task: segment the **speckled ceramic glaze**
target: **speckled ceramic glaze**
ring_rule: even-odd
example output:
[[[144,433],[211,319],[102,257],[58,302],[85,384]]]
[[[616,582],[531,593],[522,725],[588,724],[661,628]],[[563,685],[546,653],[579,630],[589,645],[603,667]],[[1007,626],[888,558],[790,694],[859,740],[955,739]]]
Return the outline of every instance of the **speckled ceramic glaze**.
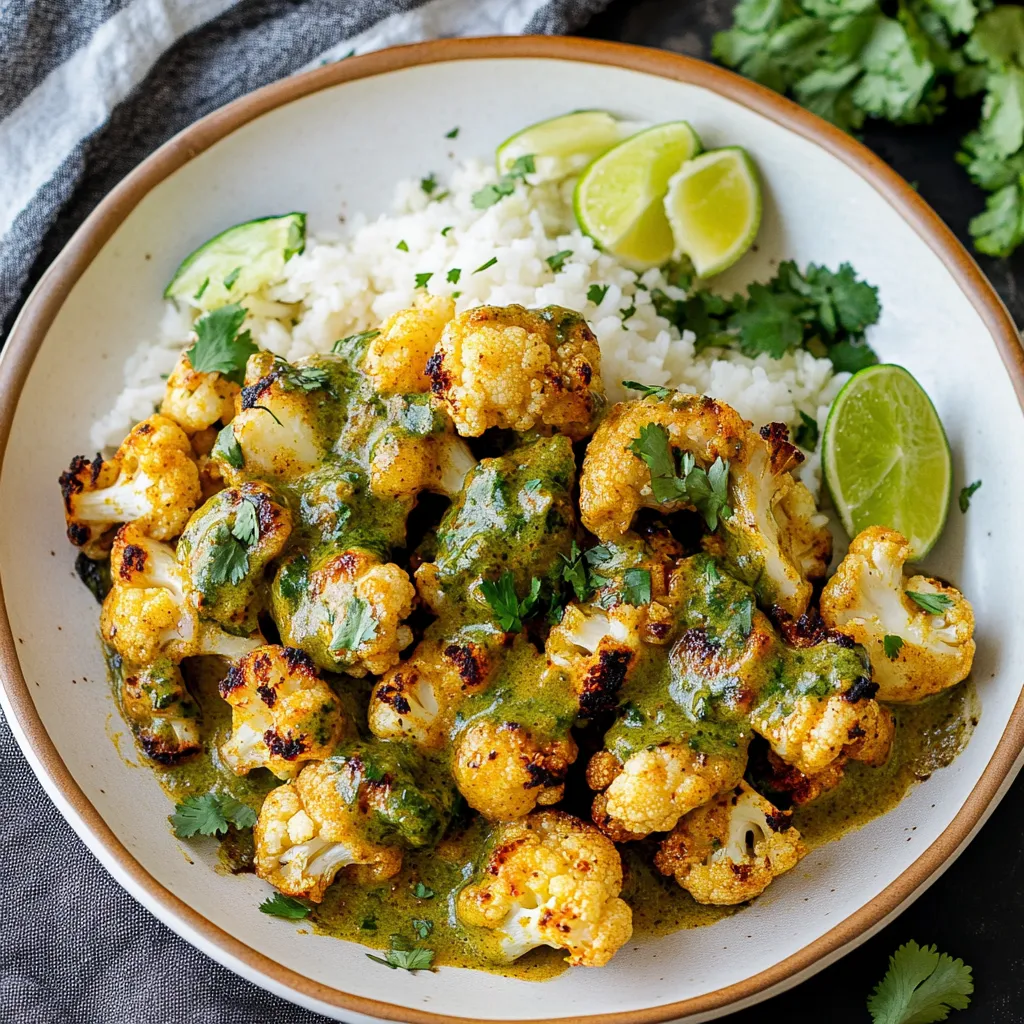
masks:
[[[1024,554],[1007,514],[1024,502],[1021,474],[1007,471],[1007,453],[1024,451],[1020,356],[1013,325],[965,252],[909,188],[856,143],[777,97],[705,64],[666,54],[579,40],[444,41],[353,59],[261,91],[202,121],[148,160],[90,218],[29,300],[0,361],[0,575],[9,630],[0,608],[0,659],[4,707],[29,760],[63,813],[116,878],[170,927],[226,965],[287,998],[348,1021],[535,1020],[613,1021],[703,1020],[762,997],[822,966],[876,929],[936,876],[978,827],[1016,772],[1024,731],[1018,701],[1024,669],[1024,635],[1015,620]],[[808,857],[751,907],[711,927],[627,945],[607,969],[570,971],[542,986],[453,968],[414,975],[370,965],[357,945],[304,933],[304,928],[256,913],[266,887],[253,876],[227,878],[213,870],[214,843],[179,843],[167,828],[168,803],[150,772],[132,764],[134,751],[111,707],[96,630],[97,606],[72,572],[73,554],[66,542],[55,480],[121,386],[121,363],[159,319],[161,290],[182,255],[224,226],[272,212],[307,209],[312,232],[333,227],[339,214],[383,212],[397,179],[445,167],[456,157],[489,155],[499,141],[528,123],[582,107],[605,107],[633,120],[689,119],[708,147],[739,142],[754,156],[763,174],[766,210],[757,249],[729,272],[728,286],[769,274],[778,260],[849,262],[880,288],[884,313],[870,340],[884,359],[908,366],[933,398],[951,440],[957,484],[981,477],[985,486],[966,517],[956,510],[925,568],[959,583],[976,604],[978,650],[974,676],[983,713],[969,748],[954,764],[914,789],[896,810]]]

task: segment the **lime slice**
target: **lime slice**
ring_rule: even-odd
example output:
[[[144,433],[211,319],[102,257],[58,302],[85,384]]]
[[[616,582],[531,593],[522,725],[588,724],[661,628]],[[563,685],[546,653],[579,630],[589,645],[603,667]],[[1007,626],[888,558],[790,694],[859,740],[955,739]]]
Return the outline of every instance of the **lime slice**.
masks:
[[[505,140],[496,150],[496,161],[499,174],[505,174],[512,168],[516,160],[528,155],[533,156],[535,171],[529,179],[534,182],[557,180],[579,172],[594,159],[618,143],[626,133],[625,127],[608,112],[599,110],[584,110],[561,116],[534,124]]]
[[[671,257],[675,247],[671,229],[665,214],[663,201],[671,178],[684,162],[701,150],[700,138],[686,121],[677,121],[654,126],[627,139],[593,161],[580,177],[574,194],[574,209],[579,226],[604,249],[637,269],[660,265]]]
[[[291,213],[283,216],[262,218],[233,226],[210,239],[192,253],[180,264],[164,292],[164,298],[184,300],[204,311],[215,309],[254,293],[280,276],[287,260],[304,249],[306,214]]]
[[[665,201],[665,209],[678,250],[690,257],[699,276],[706,278],[718,273],[735,263],[751,247],[760,225],[762,205],[757,172],[751,159],[741,147],[728,147],[707,152],[687,162],[670,181]]]
[[[945,524],[953,482],[949,445],[940,420],[927,394],[907,370],[893,364],[879,364],[859,371],[845,384],[831,407],[822,440],[822,460],[829,491],[847,533],[853,537],[869,525],[892,527],[909,539],[912,560],[920,559],[933,547]]]

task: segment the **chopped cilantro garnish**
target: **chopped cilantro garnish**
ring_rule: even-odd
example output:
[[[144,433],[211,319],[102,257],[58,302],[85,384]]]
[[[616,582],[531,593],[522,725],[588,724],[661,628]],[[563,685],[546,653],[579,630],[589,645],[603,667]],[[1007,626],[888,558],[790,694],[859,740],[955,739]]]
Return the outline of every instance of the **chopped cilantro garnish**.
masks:
[[[281,369],[278,375],[278,380],[283,390],[300,390],[309,392],[330,387],[330,375],[324,368],[308,367],[295,367],[285,364],[279,364]]]
[[[982,485],[982,480],[977,480],[961,489],[958,500],[960,511],[965,514],[970,506],[970,502],[972,497]]]
[[[519,600],[516,594],[514,576],[511,571],[505,570],[497,582],[487,580],[482,582],[481,591],[495,615],[501,629],[506,632],[514,632],[523,629],[523,622],[534,610],[540,597],[541,581],[535,577],[532,579],[530,591],[524,599]]]
[[[651,582],[651,574],[649,570],[645,569],[632,568],[625,571],[623,575],[623,584],[622,597],[627,604],[638,606],[649,603],[652,597]]]
[[[602,302],[610,287],[609,285],[592,284],[588,287],[587,298],[593,304],[598,305]]]
[[[384,958],[369,953],[365,954],[371,960],[393,969],[402,969],[410,971],[429,969],[433,963],[434,951],[426,948],[418,948],[407,950],[393,948],[387,951]]]
[[[473,271],[473,275],[479,273],[489,268],[497,263],[497,258],[493,257],[487,261]]]
[[[246,497],[240,503],[236,511],[235,520],[231,530],[232,536],[246,546],[251,547],[256,544],[259,538],[259,520],[255,504]]]
[[[446,279],[448,283],[458,284],[461,275],[461,268],[452,268],[447,272]]]
[[[298,920],[306,918],[311,912],[309,906],[289,896],[276,892],[259,906],[260,912],[272,916],[288,919]]]
[[[209,793],[200,796],[191,796],[178,803],[169,819],[178,838],[189,838],[199,835],[209,836],[227,832],[231,824],[240,829],[252,827],[256,822],[256,813],[247,805],[227,794]]]
[[[376,638],[378,626],[369,602],[357,596],[349,602],[343,619],[335,625],[330,647],[331,651],[355,651],[364,643]]]
[[[418,880],[412,888],[413,895],[419,899],[432,899],[435,895],[435,891]]]
[[[396,245],[397,250],[405,252],[409,252],[409,248],[407,242],[402,238]]]
[[[953,606],[953,600],[945,594],[937,593],[926,593],[906,591],[906,596],[912,600],[928,613],[939,615]]]
[[[233,287],[241,273],[242,267],[238,266],[231,271],[224,279],[223,284],[226,290],[230,291]]]
[[[233,426],[229,424],[219,431],[211,452],[212,456],[222,460],[235,469],[241,469],[244,465],[244,454],[235,436]]]
[[[250,355],[257,352],[258,348],[252,341],[249,331],[238,333],[246,315],[246,310],[236,303],[221,307],[199,318],[194,325],[197,339],[186,353],[192,368],[198,372],[217,372],[237,384],[243,383],[246,363]]]
[[[433,921],[428,919],[421,919],[413,918],[412,923],[413,929],[421,940],[427,939],[432,932],[434,927]]]
[[[636,311],[636,307],[635,302],[632,302],[628,307],[618,310],[621,318],[625,327],[625,322],[635,315]]]
[[[239,541],[225,525],[221,524],[214,531],[212,541],[201,578],[201,589],[205,595],[208,587],[211,591],[225,584],[236,585],[242,582],[250,570],[246,544]]]
[[[336,354],[346,354],[346,352],[356,349],[380,335],[380,329],[371,329],[351,335],[350,335],[336,341],[332,347],[332,352]]]
[[[654,386],[646,385],[630,380],[622,380],[622,386],[628,389],[641,392],[646,397],[652,397],[662,400],[668,398],[671,394],[675,393],[674,389],[660,386]]]
[[[548,264],[552,271],[556,273],[562,270],[565,260],[574,254],[572,250],[562,250],[546,258],[545,261]]]
[[[453,225],[446,225],[440,232],[443,238],[444,237],[455,228]]]
[[[487,185],[473,194],[471,201],[473,206],[478,209],[485,209],[495,204],[515,191],[516,183],[535,171],[534,157],[530,155],[525,155],[516,159],[507,172],[500,177],[496,183]]]
[[[819,428],[816,420],[800,409],[799,414],[802,423],[796,428],[795,439],[797,445],[809,451],[814,451],[817,447],[819,436]]]
[[[436,190],[437,184],[436,176],[432,172],[420,180],[420,188],[425,194],[430,195]]]
[[[444,135],[445,137],[451,139],[458,137],[460,129],[456,126]]]
[[[415,274],[415,288],[419,289],[426,287],[433,274],[432,272],[424,272]]]
[[[560,554],[562,579],[571,585],[578,601],[586,601],[594,589],[590,579],[587,562],[574,540],[571,546],[570,556]]]
[[[883,650],[886,657],[891,660],[896,658],[904,644],[903,638],[895,635],[887,634],[883,637]]]
[[[210,278],[206,277],[198,288],[193,297],[193,301],[199,301],[202,297],[210,283]]]

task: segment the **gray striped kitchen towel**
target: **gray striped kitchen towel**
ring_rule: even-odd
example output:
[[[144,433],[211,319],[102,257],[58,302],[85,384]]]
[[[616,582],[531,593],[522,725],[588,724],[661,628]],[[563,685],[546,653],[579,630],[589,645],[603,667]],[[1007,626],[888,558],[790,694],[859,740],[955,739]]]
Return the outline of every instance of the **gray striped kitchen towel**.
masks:
[[[149,152],[196,119],[236,97],[311,64],[393,44],[440,36],[572,31],[608,0],[0,0],[0,329],[8,323],[31,285],[102,196]],[[286,1004],[222,969],[160,925],[108,876],[62,819],[30,771],[0,715],[0,789],[4,793],[0,825],[0,1024],[315,1024],[321,1017]]]

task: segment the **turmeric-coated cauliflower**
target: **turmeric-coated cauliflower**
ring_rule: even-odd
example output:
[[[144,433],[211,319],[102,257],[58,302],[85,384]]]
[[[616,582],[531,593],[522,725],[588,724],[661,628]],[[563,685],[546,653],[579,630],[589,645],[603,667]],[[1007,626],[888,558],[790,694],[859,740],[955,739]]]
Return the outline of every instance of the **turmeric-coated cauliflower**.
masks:
[[[219,686],[220,695],[232,706],[232,732],[220,749],[222,759],[236,774],[243,775],[255,768],[265,767],[283,780],[297,775],[303,762],[322,759],[329,755],[345,733],[348,724],[336,696],[327,683],[320,679],[309,657],[300,650],[267,644],[253,651],[231,667]]]
[[[154,415],[133,428],[110,461],[106,461],[99,455],[92,461],[78,455],[59,479],[65,510],[68,537],[72,544],[83,548],[88,557],[102,558],[109,549],[113,528],[120,523],[135,522],[147,535],[159,540],[170,540],[181,532],[201,497],[199,475],[188,436],[176,423],[164,416]]]
[[[916,701],[963,681],[971,670],[975,651],[973,609],[959,590],[922,575],[905,578],[902,569],[910,551],[907,539],[896,531],[877,526],[865,529],[853,540],[847,553],[821,595],[821,615],[825,623],[862,645],[868,650],[874,682],[878,684],[878,699],[893,702]],[[921,595],[917,602],[909,594]]]
[[[587,781],[592,789],[603,790],[594,798],[593,815],[595,823],[607,834],[618,842],[672,829],[683,815],[705,803],[717,794],[738,784],[743,775],[743,759],[698,752],[685,743],[668,743],[632,754],[623,765],[608,751],[598,751],[587,766]]]
[[[736,788],[689,812],[662,842],[654,862],[663,874],[670,875],[701,904],[734,905],[758,897],[775,878],[794,867],[806,851],[800,840],[800,833],[790,825],[790,815],[777,809],[743,781]]]
[[[175,765],[201,750],[201,711],[189,692],[179,668],[169,658],[158,658],[153,664],[139,667],[122,665],[122,706],[140,746],[147,757],[161,765]]]
[[[578,752],[571,735],[542,740],[518,722],[484,719],[473,723],[460,734],[454,745],[452,771],[459,790],[470,806],[491,820],[520,818],[538,806],[556,804],[564,796],[565,777]]]
[[[632,935],[632,912],[619,895],[622,885],[622,866],[614,845],[594,827],[560,811],[544,811],[524,819],[497,826],[491,840],[490,855],[473,882],[459,893],[455,911],[464,924],[494,930],[502,958],[510,962],[542,944],[568,951],[567,962],[575,966],[604,966]]]
[[[186,348],[181,354],[167,381],[165,392],[160,411],[162,415],[175,421],[187,434],[191,435],[210,427],[219,421],[224,424],[229,423],[235,413],[235,400],[240,390],[239,386],[218,372],[199,372],[193,368]]]
[[[436,844],[450,821],[453,793],[420,777],[416,767],[397,744],[349,742],[324,761],[307,765],[292,782],[272,790],[265,800],[254,831],[257,874],[287,894],[319,902],[340,868],[353,866],[354,881],[366,885],[393,876],[402,866],[402,848],[421,848]]]
[[[355,676],[383,673],[399,661],[400,652],[412,642],[412,631],[403,622],[411,614],[416,592],[404,569],[392,563],[382,564],[375,555],[360,549],[351,549],[333,556],[308,573],[308,582],[296,592],[288,584],[288,561],[279,570],[272,592],[274,618],[284,643],[307,651],[319,668],[330,671],[343,671]]]
[[[422,292],[418,295],[413,307],[400,310],[383,322],[379,330],[369,343],[361,367],[380,393],[422,393],[430,391],[431,383],[426,367],[446,325],[454,316],[455,307],[453,299]]]
[[[522,431],[554,428],[576,440],[589,434],[604,399],[600,370],[600,351],[595,337],[580,314],[553,305],[537,311],[513,304],[506,307],[480,306],[460,314],[448,323],[427,366],[434,397],[452,418],[460,435],[476,437],[492,426]]]
[[[421,491],[428,491],[454,498],[462,489],[466,476],[477,464],[465,441],[451,432],[431,433],[420,436],[406,432],[390,431],[375,444],[371,454],[370,475],[371,490],[376,497],[403,500],[414,499]]]
[[[260,645],[261,639],[229,635],[218,626],[200,619],[195,598],[188,588],[185,574],[169,544],[151,539],[135,524],[125,524],[115,536],[111,553],[111,589],[104,601],[101,613],[101,636],[128,662],[137,666],[149,665],[164,655],[176,663],[189,656],[218,655],[234,661]]]

